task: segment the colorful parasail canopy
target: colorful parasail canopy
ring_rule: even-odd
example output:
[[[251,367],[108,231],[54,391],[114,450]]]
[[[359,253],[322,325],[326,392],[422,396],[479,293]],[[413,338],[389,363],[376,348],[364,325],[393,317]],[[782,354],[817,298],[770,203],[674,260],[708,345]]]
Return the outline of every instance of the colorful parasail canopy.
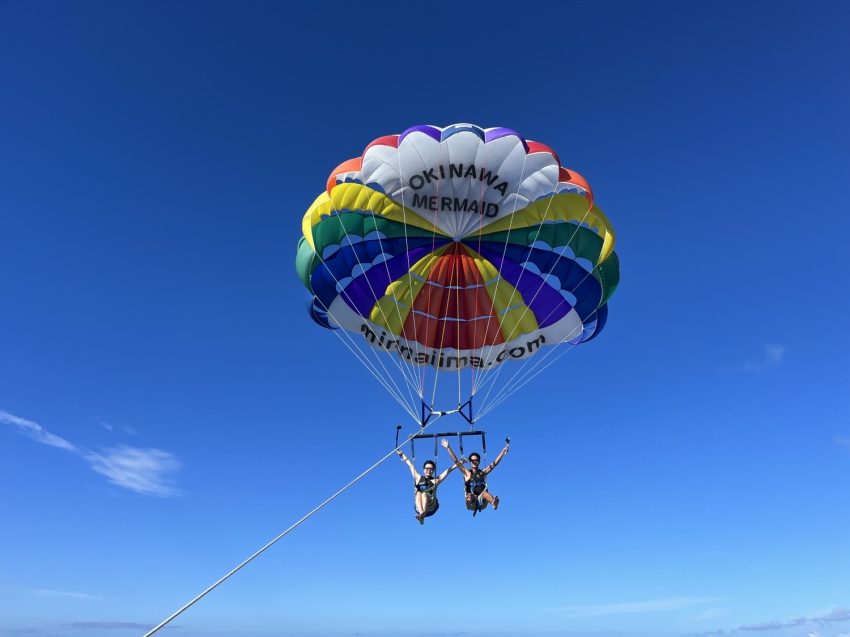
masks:
[[[619,282],[619,263],[614,248],[615,234],[608,219],[594,203],[591,188],[579,174],[562,167],[554,150],[505,128],[483,129],[467,123],[445,127],[419,126],[372,141],[360,157],[344,162],[333,171],[323,192],[304,215],[296,263],[299,276],[309,292],[309,312],[315,321],[326,328],[348,330],[358,342],[394,355],[403,365],[432,367],[439,371],[477,370],[487,372],[510,360],[525,360],[561,343],[579,344],[597,336],[607,320],[607,302]]]

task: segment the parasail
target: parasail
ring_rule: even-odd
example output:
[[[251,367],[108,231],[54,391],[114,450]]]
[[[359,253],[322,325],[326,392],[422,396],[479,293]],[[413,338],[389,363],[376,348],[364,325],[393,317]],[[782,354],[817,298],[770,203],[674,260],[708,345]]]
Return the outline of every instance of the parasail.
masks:
[[[512,129],[456,124],[448,127],[416,126],[399,135],[380,137],[368,145],[361,156],[340,164],[329,177],[326,189],[304,214],[296,261],[297,271],[308,292],[308,311],[316,323],[337,333],[398,402],[419,421],[436,408],[437,381],[448,374],[457,376],[457,407],[471,403],[472,396],[485,394],[491,407],[536,376],[550,362],[549,355],[595,338],[606,324],[609,299],[619,283],[619,259],[614,251],[615,233],[605,214],[596,206],[590,186],[579,174],[563,167],[551,147],[525,139]],[[519,366],[503,375],[510,362]]]

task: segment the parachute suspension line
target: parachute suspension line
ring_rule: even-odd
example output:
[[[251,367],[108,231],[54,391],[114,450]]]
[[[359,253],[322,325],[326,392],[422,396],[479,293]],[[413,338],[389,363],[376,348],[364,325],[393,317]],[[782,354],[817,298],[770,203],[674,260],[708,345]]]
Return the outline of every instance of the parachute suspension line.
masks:
[[[435,314],[433,313],[432,300],[433,285],[428,285],[428,301],[429,315],[434,317],[439,329],[439,316],[443,316],[443,325],[440,331],[440,340],[438,349],[439,359],[439,364],[441,364],[443,359],[443,351],[445,347],[446,330],[444,313],[440,311]],[[457,265],[456,259],[452,258],[449,268],[448,276],[443,278],[448,280],[448,285],[446,291],[440,297],[440,303],[444,305],[446,296],[450,295],[451,291],[450,287],[455,277]],[[431,405],[433,406],[436,400],[436,396],[440,374],[436,367],[432,373],[434,378],[431,395]],[[436,248],[436,242],[438,213],[435,208],[432,220],[432,224],[434,228],[432,234],[432,255]],[[424,393],[424,379],[427,372],[427,365],[423,365],[423,395]],[[442,162],[442,144],[440,146],[438,162]],[[436,189],[436,195],[439,201],[439,192],[440,184],[438,181]],[[452,228],[453,232],[457,233],[457,228]],[[429,274],[433,273],[434,267]]]
[[[528,358],[507,382],[502,390],[488,407],[482,410],[481,417],[496,407],[516,391],[521,388],[575,347],[576,343],[569,343],[569,347],[564,348],[562,344],[580,335],[580,331],[566,335],[560,342],[558,347],[550,347],[541,355],[535,356],[533,364]]]
[[[400,188],[399,197],[401,204],[403,221],[402,228],[404,235],[404,254],[407,259],[407,270],[409,274],[411,264],[409,260],[410,247],[407,220],[407,207],[405,203],[405,197],[406,191],[404,187],[402,178],[401,161],[399,155],[398,164],[395,168],[396,173],[399,177]],[[397,367],[413,389],[417,397],[421,402],[422,396],[422,380],[418,371],[410,366],[404,364],[400,359],[397,363]],[[408,296],[412,301],[413,297],[412,276],[408,276]],[[389,270],[385,260],[384,264],[389,278]],[[412,316],[413,311],[412,306],[409,310],[409,316]],[[412,404],[416,403],[411,395]],[[402,325],[402,332],[405,330]]]
[[[500,405],[517,391],[533,380],[546,369],[575,347],[571,342],[567,348],[562,345],[568,340],[566,338],[560,342],[559,347],[549,347],[544,354],[536,356],[533,364],[527,359],[524,363],[507,382],[505,386],[479,414],[479,419]],[[515,381],[521,373],[521,377]]]
[[[428,317],[425,321],[433,320],[437,321],[439,327],[439,314],[434,314],[432,306],[432,294],[434,286],[429,284],[427,278],[424,284],[428,287],[427,299]],[[435,253],[436,245],[438,212],[435,207],[432,217],[432,237],[431,254]],[[435,403],[438,382],[440,377],[436,367],[432,373],[434,379],[431,398],[431,405]],[[420,378],[421,378],[421,393],[424,399],[425,387],[425,382],[429,372],[427,363],[422,366]],[[443,329],[438,350],[441,360],[442,358],[442,344],[445,333],[445,329]],[[439,258],[433,262],[428,274],[430,279],[439,260]],[[438,164],[442,164],[442,144],[440,144],[438,159]],[[436,192],[436,196],[439,201],[440,194],[440,183],[437,181]],[[415,337],[418,343],[418,329]],[[423,340],[427,340],[427,336]]]
[[[408,295],[411,305],[408,311],[407,320],[412,319],[415,333],[415,322],[416,318],[414,314],[413,301],[414,297],[412,281],[413,277],[410,273],[412,264],[410,262],[410,246],[407,221],[407,208],[405,204],[404,197],[406,190],[402,187],[401,195],[403,222],[402,226],[404,234],[405,246],[404,254],[407,261],[407,271],[409,275],[407,278],[408,286]],[[421,402],[423,394],[423,379],[418,370],[402,363],[403,373],[408,379],[416,394]],[[402,173],[399,155],[399,163],[397,172],[401,184],[401,177]],[[405,333],[403,324],[400,330],[400,335]]]
[[[374,363],[367,358],[367,353],[357,347],[353,338],[345,330],[333,330],[340,340],[383,387],[390,395],[412,418],[416,419],[416,415],[409,403],[406,402],[393,378],[387,371],[385,367],[386,376],[381,375]],[[345,336],[338,333],[341,331],[346,332]]]
[[[469,379],[470,389],[470,397],[469,401],[471,411],[471,402],[476,390],[477,375],[475,365],[470,365]],[[483,215],[479,214],[477,226],[478,226],[476,252],[479,258],[481,254],[481,248],[483,232]],[[478,335],[479,321],[475,320],[473,323],[473,348],[478,342]],[[475,299],[475,310],[473,316],[478,318],[480,309],[479,302],[479,295],[476,290]],[[481,183],[480,200],[483,201],[484,195],[486,189],[482,180]],[[483,150],[483,160],[485,166],[487,163],[487,147],[485,143]],[[485,325],[485,339],[489,327],[490,315],[488,312],[487,322]],[[484,291],[486,294],[486,285],[487,281],[484,281],[485,286]],[[491,314],[493,305],[491,302]]]
[[[502,372],[502,365],[498,365],[496,369],[487,374],[485,378],[482,382],[484,387],[488,387],[482,401],[482,405],[488,402],[490,394]],[[522,167],[514,194],[518,196],[519,190],[524,180],[527,164],[528,154],[526,153],[523,159]],[[515,196],[513,208],[510,214],[510,219],[507,234],[509,239],[512,229],[514,216],[519,206],[519,197]],[[497,297],[499,288],[503,280],[500,274],[497,280],[494,288],[493,297]],[[479,224],[479,248],[481,244],[481,237],[483,233],[483,219]],[[506,257],[509,241],[506,241],[503,249],[502,258]],[[490,321],[496,317],[492,316],[488,316],[487,323],[485,329],[489,332]],[[473,394],[480,389],[474,385],[473,390]],[[501,327],[497,319],[497,329],[501,329]],[[483,199],[484,186],[482,181],[482,197]],[[487,412],[482,411],[481,415]]]
[[[358,345],[351,334],[345,330],[334,330],[335,334],[344,345],[353,353],[355,357],[399,404],[415,419],[415,413],[412,409],[410,403],[406,402],[402,395],[402,391],[375,351],[370,354],[375,357],[383,370],[382,374],[373,361],[369,359],[370,353],[365,349],[369,345],[362,344]],[[333,319],[333,314],[329,314]],[[408,386],[408,395],[410,390]]]
[[[505,385],[502,391],[506,397],[520,387],[526,384],[524,381],[518,387],[510,388],[510,384],[524,368],[530,364],[532,370],[552,354],[550,347],[549,349],[540,361],[535,361],[532,365],[529,359],[526,359],[511,379]],[[577,221],[575,229],[570,237],[567,241],[567,246],[569,246],[578,233],[582,223],[584,223],[587,218],[591,213],[592,207],[592,202],[588,201],[588,206],[581,219]],[[550,198],[547,204],[546,210],[544,214],[544,220],[537,226],[537,237],[539,237],[545,222],[550,212],[554,199]],[[592,275],[593,271],[599,267],[599,263],[597,263],[592,270],[584,275],[581,280],[574,284],[570,291],[571,293],[575,291],[579,285],[581,285],[587,277]],[[557,264],[564,255],[559,252],[554,263]],[[530,302],[526,302],[526,306],[523,315],[529,311]],[[573,336],[571,335],[562,339],[561,344]],[[565,353],[565,351],[559,353],[555,360]],[[535,295],[531,300],[532,303],[538,294],[536,292]],[[497,405],[504,401],[499,399]],[[502,373],[501,367],[497,372]],[[580,336],[580,331],[577,335],[575,336]],[[536,372],[532,378],[537,375]],[[548,367],[548,364],[543,368]]]
[[[536,355],[533,359],[525,359],[517,370],[494,397],[492,403],[488,403],[486,408],[482,408],[479,418],[488,413],[511,395],[524,386],[574,347],[576,343],[570,343],[568,348],[563,348],[563,343],[567,342],[581,334],[584,325],[567,335],[558,343],[558,347],[549,347],[541,354]],[[489,384],[491,390],[497,377],[494,377]],[[489,398],[489,391],[484,398]],[[583,281],[589,274],[583,277]]]
[[[401,203],[403,219],[402,228],[404,235],[405,248],[404,253],[407,263],[407,270],[408,296],[412,303],[414,298],[412,281],[414,277],[410,272],[412,264],[409,260],[410,248],[407,219],[408,209],[405,202],[406,188],[407,184],[402,177],[401,156],[397,154],[398,163],[395,170],[399,178],[399,198]],[[421,401],[424,394],[425,378],[424,369],[421,371],[410,365],[406,365],[399,359],[399,367],[404,375],[409,379],[410,385],[414,387],[417,398]],[[417,335],[417,328],[416,317],[412,304],[408,311],[408,318],[411,322],[413,329],[415,342]],[[432,233],[432,253],[436,240],[436,226]],[[388,266],[385,266],[389,275]],[[402,326],[402,333],[405,327]]]
[[[401,370],[402,376],[408,379],[406,365],[397,357],[390,357],[394,364],[397,370]],[[375,358],[380,361],[388,379],[395,384],[392,374],[388,373],[386,367],[383,362],[384,357],[379,356],[377,352],[374,348],[370,348],[376,354]],[[379,238],[378,243],[381,250],[381,255],[385,257],[382,262],[389,275],[389,270],[386,264],[387,260],[383,243]],[[380,304],[376,304],[381,314],[385,324],[389,324],[388,318],[383,308]],[[366,278],[370,291],[375,298],[379,298],[374,289],[371,282]],[[358,265],[363,265],[355,250],[352,252],[357,260]],[[370,215],[362,215],[365,217],[370,216],[373,221],[379,216],[373,213]],[[376,235],[378,233],[378,228],[377,221],[374,221]],[[348,239],[347,231],[343,226],[342,229]],[[384,290],[382,295],[386,295],[386,290]],[[413,402],[412,396],[408,394]]]
[[[488,406],[481,411],[479,418],[484,416],[515,392],[524,386],[575,346],[575,343],[570,343],[568,348],[562,347],[564,343],[580,335],[580,330],[576,333],[570,333],[561,340],[558,347],[548,347],[543,354],[535,355],[533,363],[530,358],[525,360],[520,367],[506,383],[502,389]],[[586,274],[573,288],[581,284],[587,277],[592,275],[592,271]],[[593,268],[598,269],[599,264]],[[489,396],[489,392],[485,397]]]
[[[370,348],[384,373],[379,372],[374,364],[367,363],[368,357],[355,342],[352,335],[346,330],[340,330],[344,332],[346,337],[363,356],[355,355],[361,363],[369,369],[372,374],[399,404],[415,419],[416,417],[411,405],[415,404],[408,390],[408,394],[411,402],[408,405],[401,396],[401,392],[392,374],[388,371],[383,359],[377,355],[377,351],[372,348]],[[350,240],[350,236],[345,227],[339,214],[341,211],[337,210],[331,198],[331,203],[334,207],[339,227],[350,244],[356,243]],[[404,377],[404,369],[402,361],[395,359],[393,361],[397,369],[401,369]],[[328,267],[328,275],[329,273],[338,286],[340,282]],[[358,265],[363,265],[355,250],[351,251],[357,261]],[[339,334],[339,330],[333,330],[342,341],[343,335]],[[394,391],[389,388],[390,383],[394,386]],[[324,259],[320,255],[319,257],[324,264]],[[330,312],[328,307],[327,309],[330,316],[334,318]],[[383,246],[381,246],[382,254],[386,254],[383,251]],[[354,352],[353,348],[349,347],[350,351]],[[366,343],[363,347],[369,347]],[[377,222],[375,225],[377,233]]]
[[[447,293],[441,297],[441,301],[451,294],[451,287],[459,288],[459,272],[458,259],[453,257],[450,264],[450,268],[447,279],[449,283]],[[439,363],[442,367],[443,357],[443,352],[446,348],[446,338],[445,319],[441,333],[438,351],[439,355]],[[439,371],[434,370],[434,380],[431,399],[432,406],[436,399],[438,381],[440,376]],[[458,391],[458,406],[460,409],[461,401],[461,370],[457,369]],[[458,288],[456,300],[459,300],[460,292]],[[454,413],[459,412],[459,409],[444,413]],[[429,287],[429,308],[430,306],[430,293],[431,291]],[[457,349],[459,350],[459,343],[457,343]],[[444,313],[440,312],[441,316]],[[457,330],[459,338],[459,331]]]
[[[397,402],[415,419],[415,413],[410,405],[406,403],[401,395],[401,390],[393,377],[388,371],[382,359],[377,356],[377,352],[371,348],[373,354],[383,370],[383,374],[369,358],[366,348],[370,346],[364,344],[358,345],[353,336],[348,330],[332,330],[342,343],[353,353],[355,357],[378,381]],[[328,315],[336,321],[332,313],[328,309]]]
[[[398,451],[400,446],[396,444],[396,447],[331,496],[280,534],[201,593],[147,633],[142,637],[149,637],[153,635],[217,587],[284,537],[359,481]],[[434,423],[444,414],[440,412],[435,412]]]
[[[536,372],[527,380],[523,381],[523,379],[550,356],[552,355],[552,348],[548,348],[541,360],[535,360],[533,364],[529,359],[524,360],[520,367],[493,398],[493,405],[485,408],[483,406],[479,417],[482,417],[497,405],[502,403],[509,396],[536,376],[544,369],[566,352],[561,352],[551,361]],[[496,386],[496,382],[503,371],[500,365],[491,380],[490,376],[485,382],[488,388],[484,398],[484,403],[489,404],[490,394]],[[590,204],[582,217],[578,222],[575,230],[566,245],[569,245],[578,232],[581,225],[587,218],[592,208],[592,204]],[[554,200],[550,199],[547,204],[546,210],[544,214],[543,221],[538,225],[537,236],[539,236]],[[593,270],[590,270],[579,282],[575,283],[570,291],[573,292],[587,277],[592,275]],[[526,301],[523,316],[529,311],[530,304],[536,298],[537,292],[530,301]],[[511,387],[511,384],[521,372],[523,374],[515,386]],[[561,343],[580,335],[580,332],[574,336],[572,334],[562,340]],[[555,264],[557,264],[564,255],[560,253],[556,257]],[[507,242],[502,256],[506,255],[507,246]],[[593,269],[598,268],[600,264],[596,264]],[[530,364],[530,370],[524,371],[529,366]],[[540,355],[533,357],[537,359]],[[513,220],[511,216],[511,225]]]
[[[461,263],[461,259],[457,258],[454,261],[454,274],[456,275],[455,284],[456,300],[455,304],[456,312],[461,316],[465,315],[461,311],[461,303],[462,299],[461,295],[460,284],[461,272],[460,274]],[[462,371],[459,364],[456,372],[457,382],[457,404],[460,408],[462,397]],[[461,349],[461,327],[462,323],[458,320],[455,331],[457,341],[455,349],[458,353]]]
[[[403,398],[401,396],[401,391],[391,374],[388,371],[380,358],[377,359],[383,370],[384,374],[382,374],[375,364],[369,360],[367,350],[363,349],[369,345],[358,345],[351,334],[346,330],[335,329],[334,332],[339,339],[354,355],[357,360],[361,362],[387,391],[399,402],[404,406]],[[336,319],[332,313],[328,312],[329,317]],[[393,388],[389,387],[391,383]]]

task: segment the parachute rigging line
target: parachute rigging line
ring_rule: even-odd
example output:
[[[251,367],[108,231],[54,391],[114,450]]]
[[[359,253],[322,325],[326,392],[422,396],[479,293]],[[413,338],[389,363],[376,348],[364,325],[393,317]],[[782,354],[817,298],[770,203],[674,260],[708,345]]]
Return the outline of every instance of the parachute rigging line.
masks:
[[[485,384],[489,381],[489,387],[482,402],[488,406],[482,406],[477,418],[480,419],[499,405],[550,366],[575,347],[575,343],[568,343],[568,348],[563,345],[567,341],[580,335],[571,333],[561,339],[561,346],[549,348],[542,354],[536,357],[522,361],[519,367],[511,377],[492,398],[492,403],[488,403],[490,393],[503,370],[501,366],[495,370],[495,375],[492,380],[486,379]],[[573,286],[573,290],[588,278],[600,265],[596,265],[593,269],[585,274],[580,281]],[[561,260],[560,254],[555,261]],[[585,219],[590,211],[582,218]]]
[[[194,598],[183,606],[144,635],[142,637],[150,637],[156,633],[236,573],[320,510],[376,468],[399,450],[399,445],[355,478],[264,546]],[[452,412],[435,412],[435,417],[432,423],[437,421],[442,416]],[[421,429],[426,429],[430,424]],[[405,440],[402,445],[408,441]]]
[[[385,357],[378,356],[374,348],[358,344],[347,330],[342,330],[348,340],[357,351],[355,355],[360,361],[390,394],[414,419],[416,415],[400,395],[401,391],[384,363]],[[339,209],[331,197],[330,203],[337,219],[340,228],[349,244],[355,243],[344,224],[341,216],[344,211]],[[407,381],[409,385],[415,388],[414,375],[400,360],[392,359],[396,367]],[[375,365],[369,362],[365,353],[369,349],[383,371],[382,375]],[[355,250],[352,253],[359,267],[364,268],[363,263]],[[328,273],[333,277],[335,284],[340,285],[341,281],[328,268]],[[386,257],[383,244],[379,241],[382,256]],[[378,307],[385,321],[387,317],[383,309]],[[384,268],[389,272],[386,258],[383,259]],[[339,322],[330,312],[328,307],[328,313],[338,324]],[[339,330],[334,330],[339,338],[343,340]],[[358,213],[360,217],[375,216]],[[370,290],[374,293],[371,283],[367,280]],[[407,244],[407,229],[405,225],[405,240]],[[346,344],[351,352],[354,353],[354,349]],[[390,383],[394,386],[395,391],[389,388]],[[420,389],[417,393],[421,399],[422,394]],[[322,255],[317,255],[323,261]],[[408,393],[412,403],[412,396]]]
[[[386,358],[379,356],[373,348],[358,343],[348,330],[333,330],[337,336],[364,366],[411,417],[416,418],[415,413],[401,395],[401,390],[396,383],[394,377],[388,371],[384,362]],[[411,381],[407,367],[399,360],[391,359],[404,378],[408,381],[409,385],[416,386]],[[353,243],[340,215],[341,211],[337,209],[335,203],[331,200],[340,228],[349,242]],[[369,360],[367,352],[368,350],[383,370],[383,374],[373,362]],[[335,284],[339,285],[341,283],[329,268],[328,273],[333,277]],[[364,266],[355,251],[353,254],[359,266]],[[336,320],[328,308],[328,315]],[[324,261],[321,255],[317,255],[323,263]],[[409,397],[413,403],[412,397],[408,392]],[[386,317],[381,308],[381,313]],[[385,254],[381,246],[382,254]],[[386,260],[383,260],[386,268]],[[421,399],[421,392],[418,393]]]
[[[489,403],[492,390],[497,386],[497,381],[503,370],[503,366],[499,366],[494,372],[492,378],[488,376],[481,385],[489,386],[484,396],[478,418],[481,418],[501,404],[509,397],[573,348],[574,343],[562,351],[554,353],[554,349],[563,349],[563,343],[570,339],[579,336],[580,332],[576,334],[569,334],[562,339],[560,348],[549,348],[541,355],[532,359],[524,359],[519,367],[511,377],[492,397],[492,403]],[[567,245],[575,238],[582,224],[592,212],[592,202],[577,224],[574,232],[568,241]],[[586,280],[599,267],[598,263],[593,269],[585,274],[572,288],[573,291]],[[532,298],[531,302],[527,302],[522,316],[528,313],[531,304],[539,293],[539,288]],[[547,202],[546,210],[544,214],[544,223],[550,212],[553,199]],[[543,227],[543,222],[537,228],[537,237],[539,237]],[[558,254],[555,261],[556,265],[563,258],[563,254]],[[472,396],[480,389],[473,384]],[[509,228],[513,225],[514,218],[511,214]],[[507,243],[503,251],[503,258],[507,252]],[[553,359],[545,364],[546,359],[554,355]],[[511,385],[519,375],[519,379],[513,386]],[[523,164],[523,173],[526,168]]]

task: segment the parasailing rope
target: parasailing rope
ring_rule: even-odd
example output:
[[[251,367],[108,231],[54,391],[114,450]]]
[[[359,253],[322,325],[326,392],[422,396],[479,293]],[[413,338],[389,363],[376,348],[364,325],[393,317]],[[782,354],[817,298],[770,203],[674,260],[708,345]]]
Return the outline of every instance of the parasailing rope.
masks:
[[[398,451],[410,438],[410,436],[403,443],[395,448],[327,499],[233,569],[144,635],[142,637],[150,637],[164,627],[205,596],[296,528],[356,483]],[[434,412],[435,418],[420,429],[420,432],[428,428],[441,417],[449,414],[456,413],[457,410],[443,412]]]

